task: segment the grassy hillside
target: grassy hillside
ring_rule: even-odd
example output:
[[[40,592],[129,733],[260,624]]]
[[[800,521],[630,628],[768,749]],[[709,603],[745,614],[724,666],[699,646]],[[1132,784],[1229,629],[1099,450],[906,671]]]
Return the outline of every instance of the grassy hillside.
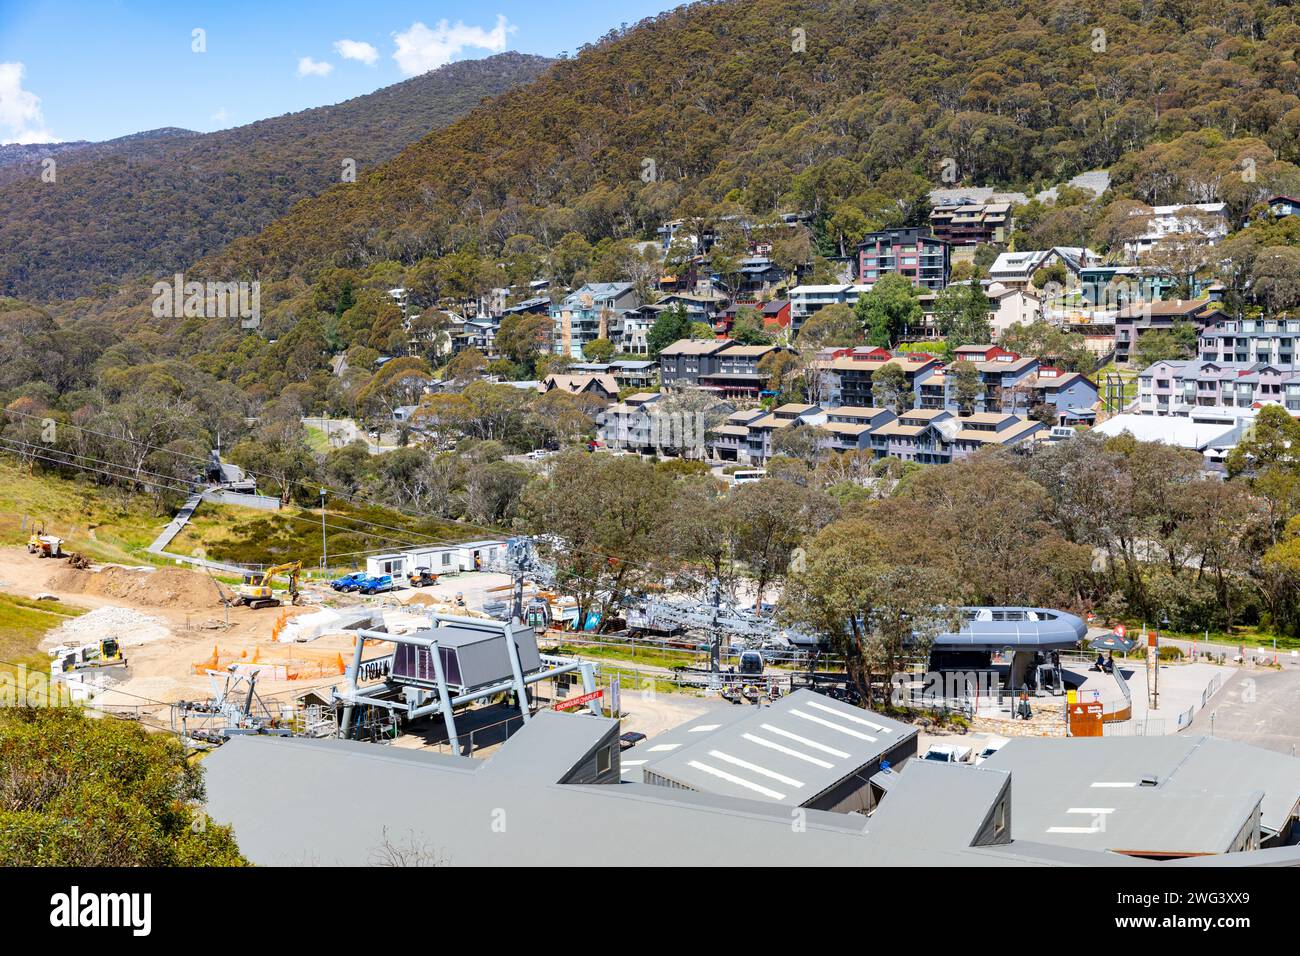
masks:
[[[29,148],[13,153],[0,168],[0,294],[35,299],[66,299],[103,290],[131,277],[159,275],[178,269],[242,236],[255,233],[301,201],[340,181],[343,159],[352,158],[363,173],[430,131],[461,117],[484,100],[536,77],[551,64],[544,58],[508,53],[484,59],[460,62],[340,104],[307,110],[208,135],[170,129],[61,150],[56,156],[58,176],[53,184],[41,181],[41,160],[50,153]]]
[[[83,552],[97,560],[145,564],[147,559],[142,553],[171,517],[155,514],[142,499],[127,498],[122,493],[97,485],[67,480],[39,473],[30,474],[8,457],[0,457],[0,546],[25,545],[33,521],[44,522],[49,530],[65,538],[65,550]]]
[[[49,657],[37,651],[37,645],[47,632],[70,618],[86,613],[84,609],[65,604],[45,601],[38,602],[10,594],[0,592],[0,674],[12,672],[12,665],[22,665],[48,671]]]

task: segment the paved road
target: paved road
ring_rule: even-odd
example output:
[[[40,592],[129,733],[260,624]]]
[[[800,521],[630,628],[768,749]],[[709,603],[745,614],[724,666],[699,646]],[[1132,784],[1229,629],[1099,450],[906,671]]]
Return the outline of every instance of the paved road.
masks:
[[[1212,726],[1214,736],[1240,741],[1287,753],[1300,753],[1300,666],[1285,665],[1282,671],[1244,670],[1235,675],[1209,705],[1195,716],[1186,733],[1209,734]]]

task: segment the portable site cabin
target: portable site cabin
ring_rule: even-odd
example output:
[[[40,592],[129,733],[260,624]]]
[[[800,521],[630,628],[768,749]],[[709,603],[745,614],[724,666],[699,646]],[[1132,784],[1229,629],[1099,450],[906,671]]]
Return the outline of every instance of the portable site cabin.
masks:
[[[390,553],[367,557],[366,566],[366,573],[372,576],[390,574],[395,577],[407,574],[411,567],[407,555],[400,553]]]
[[[456,546],[460,561],[460,570],[467,571],[486,570],[490,564],[505,561],[507,547],[505,541],[495,540],[483,540],[463,543]]]
[[[407,572],[417,569],[426,569],[436,575],[447,573],[460,570],[460,558],[456,546],[432,546],[413,549],[403,552],[408,559]]]
[[[391,574],[395,576],[403,576],[419,568],[427,569],[435,575],[459,571],[485,570],[490,564],[503,562],[506,554],[506,542],[497,540],[484,540],[443,546],[431,546],[411,549],[406,551],[374,555],[367,558],[366,570],[369,575]]]

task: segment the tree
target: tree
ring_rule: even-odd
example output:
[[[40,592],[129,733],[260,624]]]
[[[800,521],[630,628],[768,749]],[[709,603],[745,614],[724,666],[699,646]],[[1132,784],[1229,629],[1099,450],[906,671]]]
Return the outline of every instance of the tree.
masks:
[[[1274,312],[1289,310],[1300,304],[1300,247],[1266,247],[1258,253],[1253,272],[1253,290],[1255,295],[1262,299],[1268,308]]]
[[[0,861],[7,866],[115,867],[206,866],[245,866],[230,828],[206,819],[201,810],[204,793],[202,765],[188,760],[184,748],[170,735],[148,732],[128,720],[86,718],[78,709],[45,707],[15,707],[13,701],[0,709]]]
[[[861,296],[855,308],[855,313],[861,326],[865,329],[868,343],[877,347],[891,348],[901,340],[909,329],[919,324],[922,315],[922,311],[916,289],[909,279],[900,274],[891,272],[881,277],[875,284],[870,292]]]
[[[1027,325],[1017,322],[1000,335],[999,346],[1024,355],[1038,356],[1044,363],[1049,363],[1065,371],[1089,373],[1097,366],[1096,357],[1087,347],[1086,339],[1081,334],[1062,330],[1041,319]]]
[[[582,347],[583,357],[591,362],[600,363],[608,362],[614,355],[616,351],[614,344],[607,338],[598,338],[585,343]]]
[[[669,345],[678,340],[691,337],[691,323],[682,304],[676,303],[661,311],[647,333],[647,344],[650,355],[657,357],[660,352]]]
[[[795,343],[801,350],[806,349],[813,352],[823,348],[837,348],[852,347],[864,344],[866,340],[862,328],[851,306],[841,303],[835,303],[821,308],[808,317],[801,326]]]
[[[738,310],[729,333],[729,338],[742,345],[762,345],[771,344],[772,336],[766,329],[761,314],[755,309],[749,306],[741,306]]]
[[[949,345],[954,348],[969,344],[989,344],[992,339],[989,317],[991,306],[987,296],[977,281],[962,285],[950,285],[937,294],[935,301],[935,309],[939,332],[945,337]]]
[[[545,556],[555,564],[559,586],[576,600],[580,628],[594,615],[599,615],[601,628],[607,627],[623,598],[662,581],[662,557],[667,552],[663,516],[668,513],[672,478],[633,456],[612,457],[573,450],[556,457],[549,475],[533,483],[525,490],[523,510],[526,526],[552,543],[543,546]]]
[[[1168,331],[1163,330],[1149,331],[1139,337],[1136,348],[1136,357],[1144,368],[1160,361],[1175,361],[1184,360],[1195,356],[1198,342],[1198,329],[1193,323],[1180,323]]]
[[[526,374],[531,374],[534,369],[538,354],[550,351],[554,329],[554,322],[548,315],[522,314],[503,316],[495,341],[496,347],[512,361],[523,368]]]
[[[1257,414],[1246,436],[1229,453],[1224,463],[1230,475],[1235,476],[1247,471],[1262,471],[1271,467],[1285,468],[1292,471],[1300,471],[1300,423],[1278,405],[1268,405]]]
[[[744,563],[755,582],[757,598],[760,603],[768,586],[786,575],[795,550],[807,535],[820,528],[834,516],[834,504],[824,493],[777,478],[770,477],[762,481],[740,485],[733,490],[729,503],[729,512],[736,528],[735,556]]]
[[[983,396],[984,389],[980,371],[974,362],[959,360],[948,367],[946,374],[953,378],[953,397],[960,415],[969,416],[975,412],[976,405]]]
[[[843,655],[849,675],[868,706],[879,707],[889,703],[887,690],[908,659],[924,660],[935,637],[952,626],[957,616],[951,578],[937,569],[913,564],[893,546],[889,532],[866,518],[854,516],[827,525],[808,545],[805,569],[794,574],[788,582],[782,608],[783,618],[810,628],[828,640],[835,652]]]
[[[875,406],[883,409],[887,409],[901,415],[912,407],[914,395],[909,385],[906,373],[898,363],[890,362],[883,365],[872,374],[872,395]]]
[[[487,361],[483,353],[474,348],[466,348],[454,355],[444,369],[444,380],[462,387],[480,376],[486,368]]]

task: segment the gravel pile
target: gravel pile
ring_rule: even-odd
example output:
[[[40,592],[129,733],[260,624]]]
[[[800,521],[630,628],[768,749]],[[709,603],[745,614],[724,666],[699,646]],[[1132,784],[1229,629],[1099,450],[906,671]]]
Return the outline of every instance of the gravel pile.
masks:
[[[97,643],[105,638],[114,637],[122,647],[139,646],[169,637],[171,633],[165,621],[130,609],[118,607],[103,607],[67,621],[49,633],[43,643],[51,646],[62,644],[78,646]]]

